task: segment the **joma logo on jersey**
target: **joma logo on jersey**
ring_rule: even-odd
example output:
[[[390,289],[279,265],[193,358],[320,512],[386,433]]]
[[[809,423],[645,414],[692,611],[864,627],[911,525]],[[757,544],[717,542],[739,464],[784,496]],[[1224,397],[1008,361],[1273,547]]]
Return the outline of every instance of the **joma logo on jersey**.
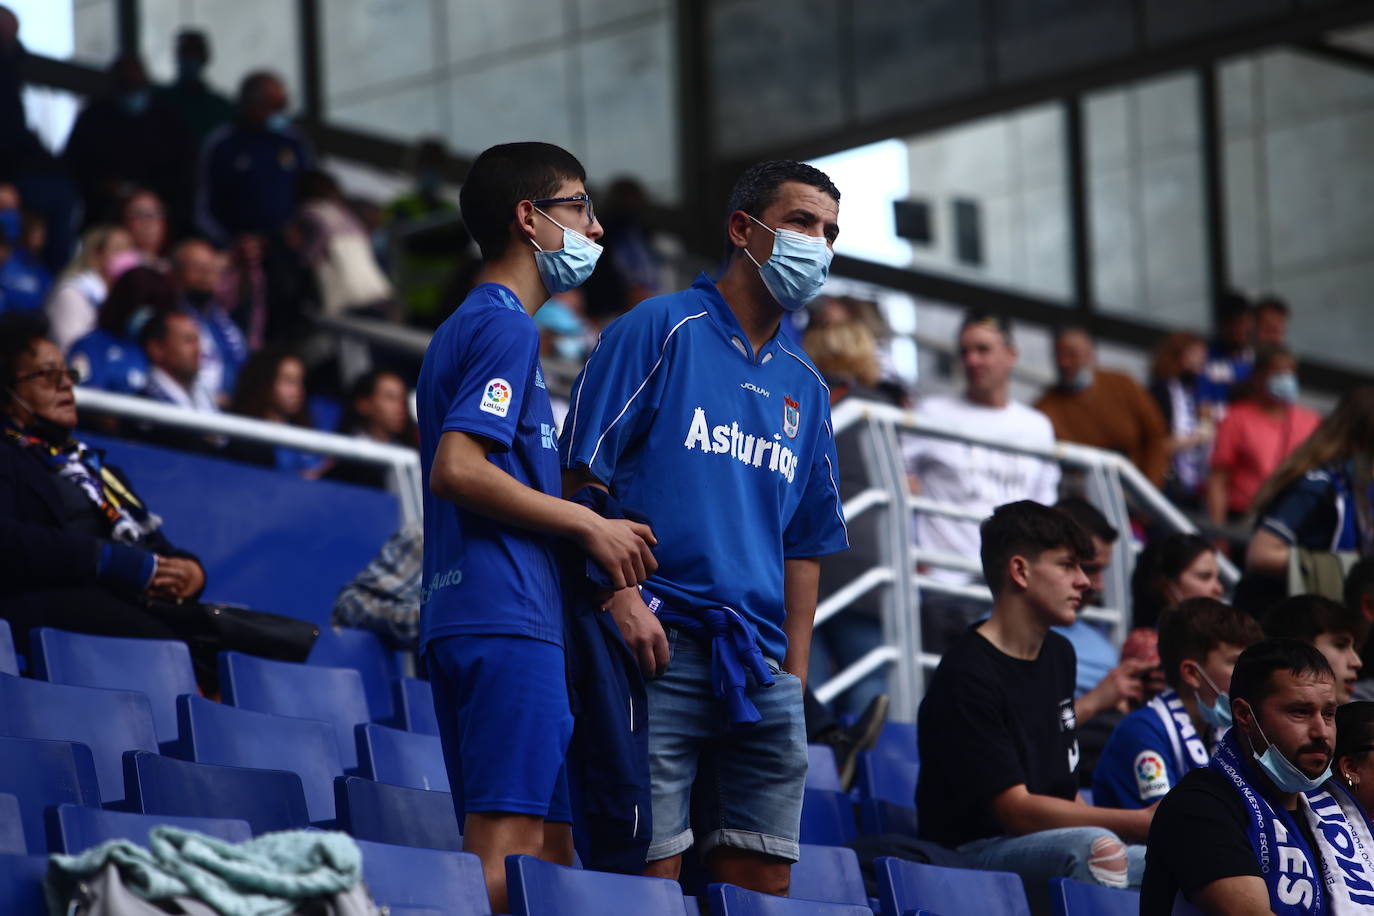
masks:
[[[768,470],[780,473],[790,484],[794,479],[798,459],[790,449],[771,439],[742,432],[737,422],[710,427],[703,408],[697,407],[694,411],[688,432],[683,444],[689,450],[699,449],[705,454],[727,455],[751,467],[760,468],[766,463]],[[774,434],[773,439],[780,439],[779,434]]]

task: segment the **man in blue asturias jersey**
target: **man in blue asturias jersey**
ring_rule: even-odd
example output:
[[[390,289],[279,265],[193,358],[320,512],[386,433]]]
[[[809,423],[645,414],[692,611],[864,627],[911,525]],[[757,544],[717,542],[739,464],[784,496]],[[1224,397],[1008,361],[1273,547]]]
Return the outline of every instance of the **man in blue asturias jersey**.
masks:
[[[572,864],[571,816],[564,760],[573,725],[565,683],[562,600],[555,550],[558,538],[571,539],[606,570],[617,589],[635,585],[655,569],[648,526],[604,519],[593,510],[559,499],[559,474],[553,418],[539,360],[539,334],[531,315],[552,295],[578,286],[591,273],[601,249],[594,241],[602,233],[585,190],[583,166],[569,152],[548,143],[513,143],[491,147],[476,159],[460,195],[464,223],[481,248],[484,263],[475,288],[436,332],[427,351],[416,392],[425,492],[420,646],[429,671],[450,785],[466,848],[481,857],[493,912],[507,910],[504,857],[521,853]]]
[[[729,200],[727,263],[717,282],[703,275],[687,290],[646,300],[607,328],[574,387],[560,449],[566,492],[590,483],[606,487],[622,504],[645,512],[655,528],[658,571],[638,590],[616,591],[606,604],[648,676],[649,767],[652,784],[652,832],[646,874],[677,877],[683,852],[696,843],[717,880],[784,895],[798,854],[798,833],[806,760],[803,697],[821,556],[847,548],[827,387],[807,356],[778,332],[783,313],[800,309],[819,292],[826,278],[836,236],[839,192],[825,174],[800,162],[776,161],[753,166],[740,177]]]

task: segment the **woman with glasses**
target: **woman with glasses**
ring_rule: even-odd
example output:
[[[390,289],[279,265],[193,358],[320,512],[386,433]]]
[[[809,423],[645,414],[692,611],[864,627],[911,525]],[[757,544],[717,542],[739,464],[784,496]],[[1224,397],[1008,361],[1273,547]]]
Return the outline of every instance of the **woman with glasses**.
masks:
[[[1336,714],[1337,734],[1331,769],[1333,779],[1355,798],[1367,817],[1374,817],[1374,701],[1361,701],[1347,704],[1338,708]]]

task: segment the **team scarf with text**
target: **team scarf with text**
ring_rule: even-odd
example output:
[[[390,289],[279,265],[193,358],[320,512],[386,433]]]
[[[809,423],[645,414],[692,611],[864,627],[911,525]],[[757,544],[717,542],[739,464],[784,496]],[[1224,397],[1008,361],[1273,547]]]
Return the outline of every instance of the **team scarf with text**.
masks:
[[[1374,903],[1374,833],[1368,818],[1349,794],[1332,780],[1311,792],[1300,794],[1296,813],[1272,805],[1251,781],[1250,754],[1238,738],[1238,730],[1232,728],[1219,745],[1209,765],[1224,775],[1241,796],[1247,810],[1247,835],[1269,892],[1271,910],[1278,916],[1351,916],[1369,913]],[[1317,844],[1317,855],[1308,845],[1293,816],[1304,816]]]
[[[1171,689],[1167,689],[1149,701],[1148,705],[1161,721],[1169,738],[1176,765],[1176,772],[1181,775],[1195,768],[1207,765],[1210,756],[1206,746],[1194,727],[1192,719],[1177,692]]]

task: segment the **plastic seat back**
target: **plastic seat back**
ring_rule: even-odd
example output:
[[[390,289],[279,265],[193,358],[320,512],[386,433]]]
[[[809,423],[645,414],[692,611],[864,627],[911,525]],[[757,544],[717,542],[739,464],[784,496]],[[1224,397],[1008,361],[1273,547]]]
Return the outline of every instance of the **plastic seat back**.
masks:
[[[1031,916],[1021,877],[1009,872],[963,869],[917,863],[891,857],[877,857],[874,864],[883,916],[901,916],[911,910],[924,909],[939,913],[965,913],[974,900],[979,916]]]
[[[64,803],[100,807],[100,797],[98,781],[90,748],[82,744],[64,741],[0,737],[0,790],[18,799],[20,821],[25,844],[31,854],[44,854],[49,851],[44,812],[47,807]]]
[[[802,844],[800,848],[800,858],[791,871],[791,887],[788,895],[798,898],[837,903],[855,904],[867,907],[868,899],[857,855],[852,849],[845,847]]]
[[[247,821],[254,834],[310,826],[308,811],[299,776],[293,772],[196,763],[145,752],[131,752],[125,755],[124,768],[129,801],[135,811],[147,814],[218,818],[240,818]]]
[[[281,716],[228,706],[196,696],[183,696],[178,699],[177,708],[183,744],[181,755],[197,762],[231,766],[292,771],[300,777],[311,821],[325,821],[334,819],[333,779],[343,774],[333,727],[325,722]]]
[[[712,916],[872,916],[872,911],[865,905],[819,901],[802,898],[794,894],[790,897],[780,897],[748,890],[734,885],[717,883],[709,886],[708,897]]]
[[[6,916],[48,916],[43,889],[43,878],[47,869],[47,857],[42,855],[0,855],[0,901],[4,901]]]
[[[11,631],[8,621],[0,618],[0,674],[20,675],[19,669]]]
[[[346,771],[357,768],[357,753],[353,727],[370,721],[368,705],[360,673],[352,669],[274,661],[234,652],[220,652],[219,667],[222,695],[225,702],[242,708],[276,715],[325,721],[334,726],[341,761]]]
[[[358,726],[356,730],[359,760],[359,775],[384,783],[431,791],[450,792],[450,786],[440,738],[371,724]]]
[[[839,792],[843,791],[840,780],[834,752],[830,745],[818,744],[807,744],[808,768],[805,781],[805,788]]]
[[[462,850],[462,838],[450,794],[389,785],[358,777],[338,777],[334,784],[339,827],[356,838],[397,845],[456,851]]]
[[[244,842],[253,836],[248,821],[238,819],[155,815],[107,810],[62,804],[49,812],[50,833],[59,852],[75,854],[111,839],[125,839],[146,847],[152,827],[167,825],[192,830],[230,842]]]
[[[397,680],[396,695],[399,719],[405,730],[439,737],[439,730],[434,706],[432,689],[429,682],[409,677],[402,677]]]
[[[34,676],[51,682],[77,686],[138,691],[147,696],[151,707],[158,742],[167,743],[177,740],[176,699],[179,695],[198,693],[189,650],[182,641],[126,638],[73,633],[50,628],[38,628],[31,632],[31,666]]]
[[[855,783],[862,798],[878,799],[907,807],[913,807],[920,764],[913,760],[877,752],[858,754]]]
[[[120,802],[124,797],[121,762],[122,753],[129,750],[158,751],[158,745],[149,701],[142,693],[64,685],[0,674],[0,735],[79,742],[88,746],[94,758],[102,803]]]
[[[391,907],[394,914],[399,907],[437,907],[451,916],[488,916],[491,911],[480,861],[474,854],[380,843],[366,840],[355,840],[363,856],[363,875],[374,901]]]
[[[1140,908],[1140,894],[1134,891],[1091,885],[1062,877],[1050,879],[1051,900],[1055,916],[1136,916]]]
[[[609,916],[613,914],[654,914],[664,916],[686,916],[686,906],[680,884],[666,879],[596,872],[560,866],[522,855],[506,857],[506,870],[511,916],[544,916],[555,913],[565,916]]]
[[[393,656],[374,633],[363,629],[326,626],[321,631],[306,661],[307,664],[357,669],[362,679],[371,717],[375,721],[390,721],[394,714],[392,686],[397,674]]]
[[[919,761],[919,753],[916,723],[886,721],[873,750],[876,753],[884,754],[915,762]]]
[[[919,838],[917,812],[916,808],[876,799],[862,799],[859,804],[860,822],[861,832],[866,835],[883,834],[901,834],[915,838]]]
[[[813,789],[805,789],[800,826],[800,841],[809,844],[839,846],[853,841],[857,834],[852,803],[844,793]]]
[[[18,796],[7,793],[0,793],[0,854],[25,854],[29,851],[24,832],[24,823]]]

